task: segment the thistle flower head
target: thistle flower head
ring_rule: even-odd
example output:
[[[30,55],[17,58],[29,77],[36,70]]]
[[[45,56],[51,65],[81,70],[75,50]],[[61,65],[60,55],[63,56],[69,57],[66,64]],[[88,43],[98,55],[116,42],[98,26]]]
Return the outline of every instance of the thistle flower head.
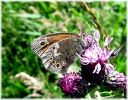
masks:
[[[116,55],[114,54],[118,52],[116,51],[115,53],[113,48],[111,51],[110,48],[107,47],[113,39],[111,36],[108,36],[105,40],[103,47],[101,47],[99,43],[100,35],[99,31],[94,31],[93,35],[94,35],[93,37],[89,35],[85,35],[84,38],[84,39],[89,45],[86,47],[84,49],[79,57],[80,57],[81,63],[81,64],[86,66],[86,65],[90,64],[94,66],[91,66],[94,68],[93,73],[97,73],[98,74],[100,72],[101,68],[101,66],[106,64],[107,63],[109,58],[113,55]]]
[[[79,73],[75,73],[73,72],[71,73],[66,73],[63,78],[60,79],[59,84],[60,87],[66,96],[78,98],[79,97],[83,97],[87,91],[88,85],[88,83],[84,80],[83,79]]]
[[[126,88],[126,76],[122,73],[117,72],[111,64],[107,64],[107,66],[105,68],[105,73],[106,77],[105,84],[111,89],[118,89],[125,90]]]

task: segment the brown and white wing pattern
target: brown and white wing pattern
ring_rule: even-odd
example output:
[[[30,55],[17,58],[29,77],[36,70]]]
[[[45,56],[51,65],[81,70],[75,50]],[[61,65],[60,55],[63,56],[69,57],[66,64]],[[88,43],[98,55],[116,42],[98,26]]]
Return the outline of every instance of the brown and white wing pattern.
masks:
[[[44,64],[45,68],[53,72],[60,72],[66,69],[69,65],[73,63],[73,62],[76,57],[76,53],[78,53],[82,50],[82,46],[80,37],[76,35],[63,33],[61,34],[53,35],[42,37],[40,37],[34,40],[31,45],[32,50],[42,59],[42,63]]]

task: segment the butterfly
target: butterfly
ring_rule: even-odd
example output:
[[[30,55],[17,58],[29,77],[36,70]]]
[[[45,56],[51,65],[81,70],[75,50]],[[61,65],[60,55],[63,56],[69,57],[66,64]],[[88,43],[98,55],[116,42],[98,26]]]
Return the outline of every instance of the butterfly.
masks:
[[[41,58],[43,65],[44,63],[45,68],[49,70],[54,73],[59,72],[64,72],[69,66],[70,65],[72,64],[77,56],[76,53],[80,54],[80,53],[85,45],[86,45],[82,40],[80,35],[72,33],[57,33],[55,34],[50,34],[38,37],[39,38],[34,39],[31,43],[31,48],[39,57],[40,58]]]

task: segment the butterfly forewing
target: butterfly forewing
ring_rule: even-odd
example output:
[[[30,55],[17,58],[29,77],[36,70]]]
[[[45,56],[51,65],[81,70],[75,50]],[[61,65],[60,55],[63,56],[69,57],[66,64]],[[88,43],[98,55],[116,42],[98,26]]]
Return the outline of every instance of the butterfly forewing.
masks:
[[[82,50],[82,46],[81,42],[82,42],[79,36],[75,34],[61,33],[57,33],[59,34],[55,34],[44,36],[38,37],[38,38],[32,41],[31,46],[32,50],[42,59],[42,63],[44,64],[45,68],[53,72],[59,72],[65,70],[72,62],[73,64],[73,62],[76,57],[76,53],[78,53]]]

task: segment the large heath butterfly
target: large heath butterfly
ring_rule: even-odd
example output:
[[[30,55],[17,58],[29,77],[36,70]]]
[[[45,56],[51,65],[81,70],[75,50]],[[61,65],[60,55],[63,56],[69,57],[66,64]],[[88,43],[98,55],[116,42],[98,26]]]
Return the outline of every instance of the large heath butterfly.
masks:
[[[43,65],[44,63],[45,68],[51,71],[52,72],[61,72],[65,71],[65,70],[68,66],[74,62],[74,58],[75,59],[77,55],[75,54],[77,53],[79,54],[84,46],[85,44],[82,40],[81,36],[77,35],[79,34],[67,33],[55,33],[57,34],[52,34],[41,36],[37,38],[32,41],[31,46],[32,50],[41,58]]]

